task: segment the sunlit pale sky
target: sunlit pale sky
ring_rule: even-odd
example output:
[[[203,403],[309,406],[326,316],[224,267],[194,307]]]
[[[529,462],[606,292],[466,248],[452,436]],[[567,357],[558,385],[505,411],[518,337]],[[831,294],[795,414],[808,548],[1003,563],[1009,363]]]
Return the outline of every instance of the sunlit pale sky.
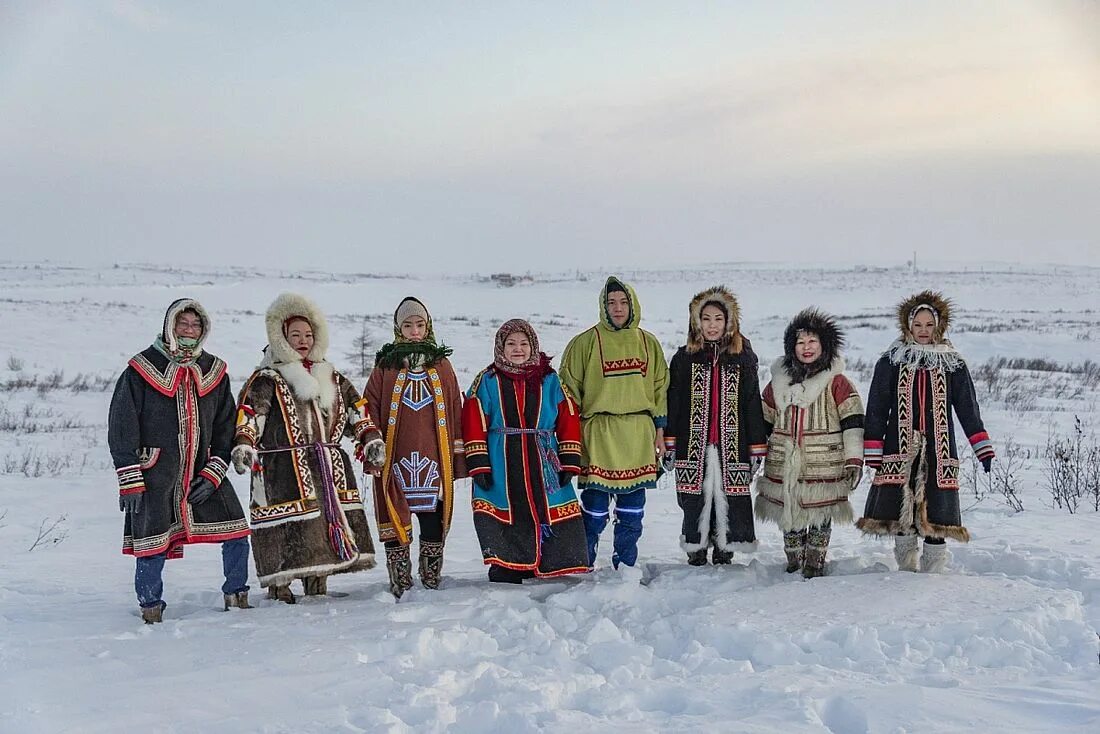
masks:
[[[896,263],[918,251],[922,260],[1100,263],[1100,3],[1092,1],[766,2],[188,2],[0,1],[0,259],[83,263],[169,261],[395,271],[562,269],[761,260]]]

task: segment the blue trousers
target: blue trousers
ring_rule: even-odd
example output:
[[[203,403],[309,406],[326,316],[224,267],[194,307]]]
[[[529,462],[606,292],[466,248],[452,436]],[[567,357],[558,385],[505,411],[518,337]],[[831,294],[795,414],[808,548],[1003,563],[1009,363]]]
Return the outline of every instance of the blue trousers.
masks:
[[[612,496],[615,503],[615,517],[612,564],[617,568],[621,562],[631,567],[635,564],[638,556],[637,544],[642,534],[646,489],[641,489],[626,493],[615,494],[593,489],[584,489],[581,494],[581,501],[587,541],[590,567],[595,564],[599,538],[609,521]]]
[[[162,573],[167,554],[136,558],[135,589],[139,603],[144,608],[165,605],[162,599],[163,589]],[[248,560],[250,547],[247,537],[222,542],[222,556],[225,581],[222,586],[222,593],[231,594],[248,590]]]

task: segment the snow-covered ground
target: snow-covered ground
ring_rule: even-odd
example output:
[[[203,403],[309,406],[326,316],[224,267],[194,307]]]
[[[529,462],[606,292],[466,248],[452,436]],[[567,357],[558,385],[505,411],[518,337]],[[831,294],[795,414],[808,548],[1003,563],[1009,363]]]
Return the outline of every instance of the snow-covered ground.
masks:
[[[0,732],[232,731],[257,732],[605,731],[1010,732],[1099,731],[1100,513],[1050,510],[1039,455],[1049,435],[1065,434],[1078,414],[1093,432],[1100,417],[1097,382],[1069,372],[1002,370],[998,382],[978,380],[987,426],[999,450],[1009,438],[1021,446],[1018,479],[1025,512],[1013,513],[995,497],[965,502],[972,543],[952,545],[950,573],[936,576],[897,573],[889,544],[863,539],[852,528],[835,529],[828,576],[810,581],[783,573],[779,532],[759,525],[761,549],[725,568],[688,568],[678,547],[680,516],[671,489],[656,490],[649,498],[639,570],[611,571],[602,548],[599,570],[589,576],[499,588],[487,584],[469,513],[460,502],[447,548],[444,587],[432,593],[417,587],[398,603],[387,593],[384,569],[332,578],[330,589],[348,595],[285,606],[255,595],[255,610],[221,612],[219,550],[196,546],[166,567],[165,623],[143,626],[132,591],[133,560],[119,554],[122,520],[104,439],[109,387],[129,356],[151,342],[168,302],[185,295],[202,300],[216,321],[207,347],[227,360],[235,389],[259,359],[265,306],[282,290],[303,291],[328,311],[333,335],[332,361],[352,376],[360,372],[353,342],[364,333],[376,349],[387,337],[391,310],[406,293],[426,299],[465,384],[489,361],[494,327],[511,316],[530,317],[551,355],[594,319],[601,273],[541,274],[511,289],[470,277],[409,277],[131,266],[97,269],[0,264],[0,679]],[[918,288],[941,288],[957,302],[954,341],[974,368],[994,358],[1044,359],[1077,369],[1096,356],[1100,332],[1100,269],[998,267],[918,274],[897,271],[730,265],[668,272],[620,272],[638,286],[644,323],[671,350],[683,341],[690,296],[711,283],[725,283],[740,296],[746,331],[765,366],[779,354],[783,326],[794,312],[812,303],[838,314],[848,330],[854,374],[866,393],[869,365],[894,336],[893,303]],[[60,517],[54,530],[31,551],[38,535]]]

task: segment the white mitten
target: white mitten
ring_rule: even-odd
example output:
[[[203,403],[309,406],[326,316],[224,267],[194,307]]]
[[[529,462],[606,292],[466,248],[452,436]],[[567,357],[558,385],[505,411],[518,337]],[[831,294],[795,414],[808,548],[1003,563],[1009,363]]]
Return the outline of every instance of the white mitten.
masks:
[[[241,444],[236,446],[232,449],[231,456],[232,461],[235,471],[239,474],[243,474],[249,471],[256,462],[258,458],[258,454],[255,448],[247,444]]]
[[[380,467],[384,463],[386,451],[384,442],[380,439],[374,439],[366,444],[364,448],[363,455],[369,465],[376,467]]]

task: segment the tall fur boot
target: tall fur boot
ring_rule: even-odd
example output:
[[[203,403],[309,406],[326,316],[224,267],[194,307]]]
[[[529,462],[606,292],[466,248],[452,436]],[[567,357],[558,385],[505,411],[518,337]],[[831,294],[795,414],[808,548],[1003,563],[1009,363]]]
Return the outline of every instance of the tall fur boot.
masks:
[[[302,579],[303,587],[305,595],[310,596],[323,596],[327,595],[327,576],[309,576]]]
[[[894,553],[898,566],[899,571],[910,571],[914,572],[918,570],[919,540],[919,536],[915,535],[896,535]]]
[[[419,564],[418,573],[425,588],[432,589],[438,589],[441,584],[444,546],[444,542],[433,542],[420,540]]]
[[[787,560],[786,573],[794,573],[799,571],[803,567],[806,538],[806,529],[801,530],[785,532],[783,536],[784,542],[784,550]]]
[[[390,585],[390,592],[399,600],[404,592],[413,587],[413,581],[411,575],[411,562],[409,546],[390,547],[386,546],[386,563]]]
[[[825,564],[828,547],[831,537],[831,525],[827,524],[822,526],[812,526],[806,530],[806,543],[804,553],[804,562],[802,570],[804,578],[812,578],[825,575]]]
[[[945,570],[948,558],[946,544],[944,543],[932,544],[925,542],[923,545],[923,552],[920,558],[920,571],[928,573],[941,573]]]
[[[282,601],[288,604],[296,604],[296,598],[290,588],[289,584],[283,585],[272,585],[267,588],[267,599]]]

